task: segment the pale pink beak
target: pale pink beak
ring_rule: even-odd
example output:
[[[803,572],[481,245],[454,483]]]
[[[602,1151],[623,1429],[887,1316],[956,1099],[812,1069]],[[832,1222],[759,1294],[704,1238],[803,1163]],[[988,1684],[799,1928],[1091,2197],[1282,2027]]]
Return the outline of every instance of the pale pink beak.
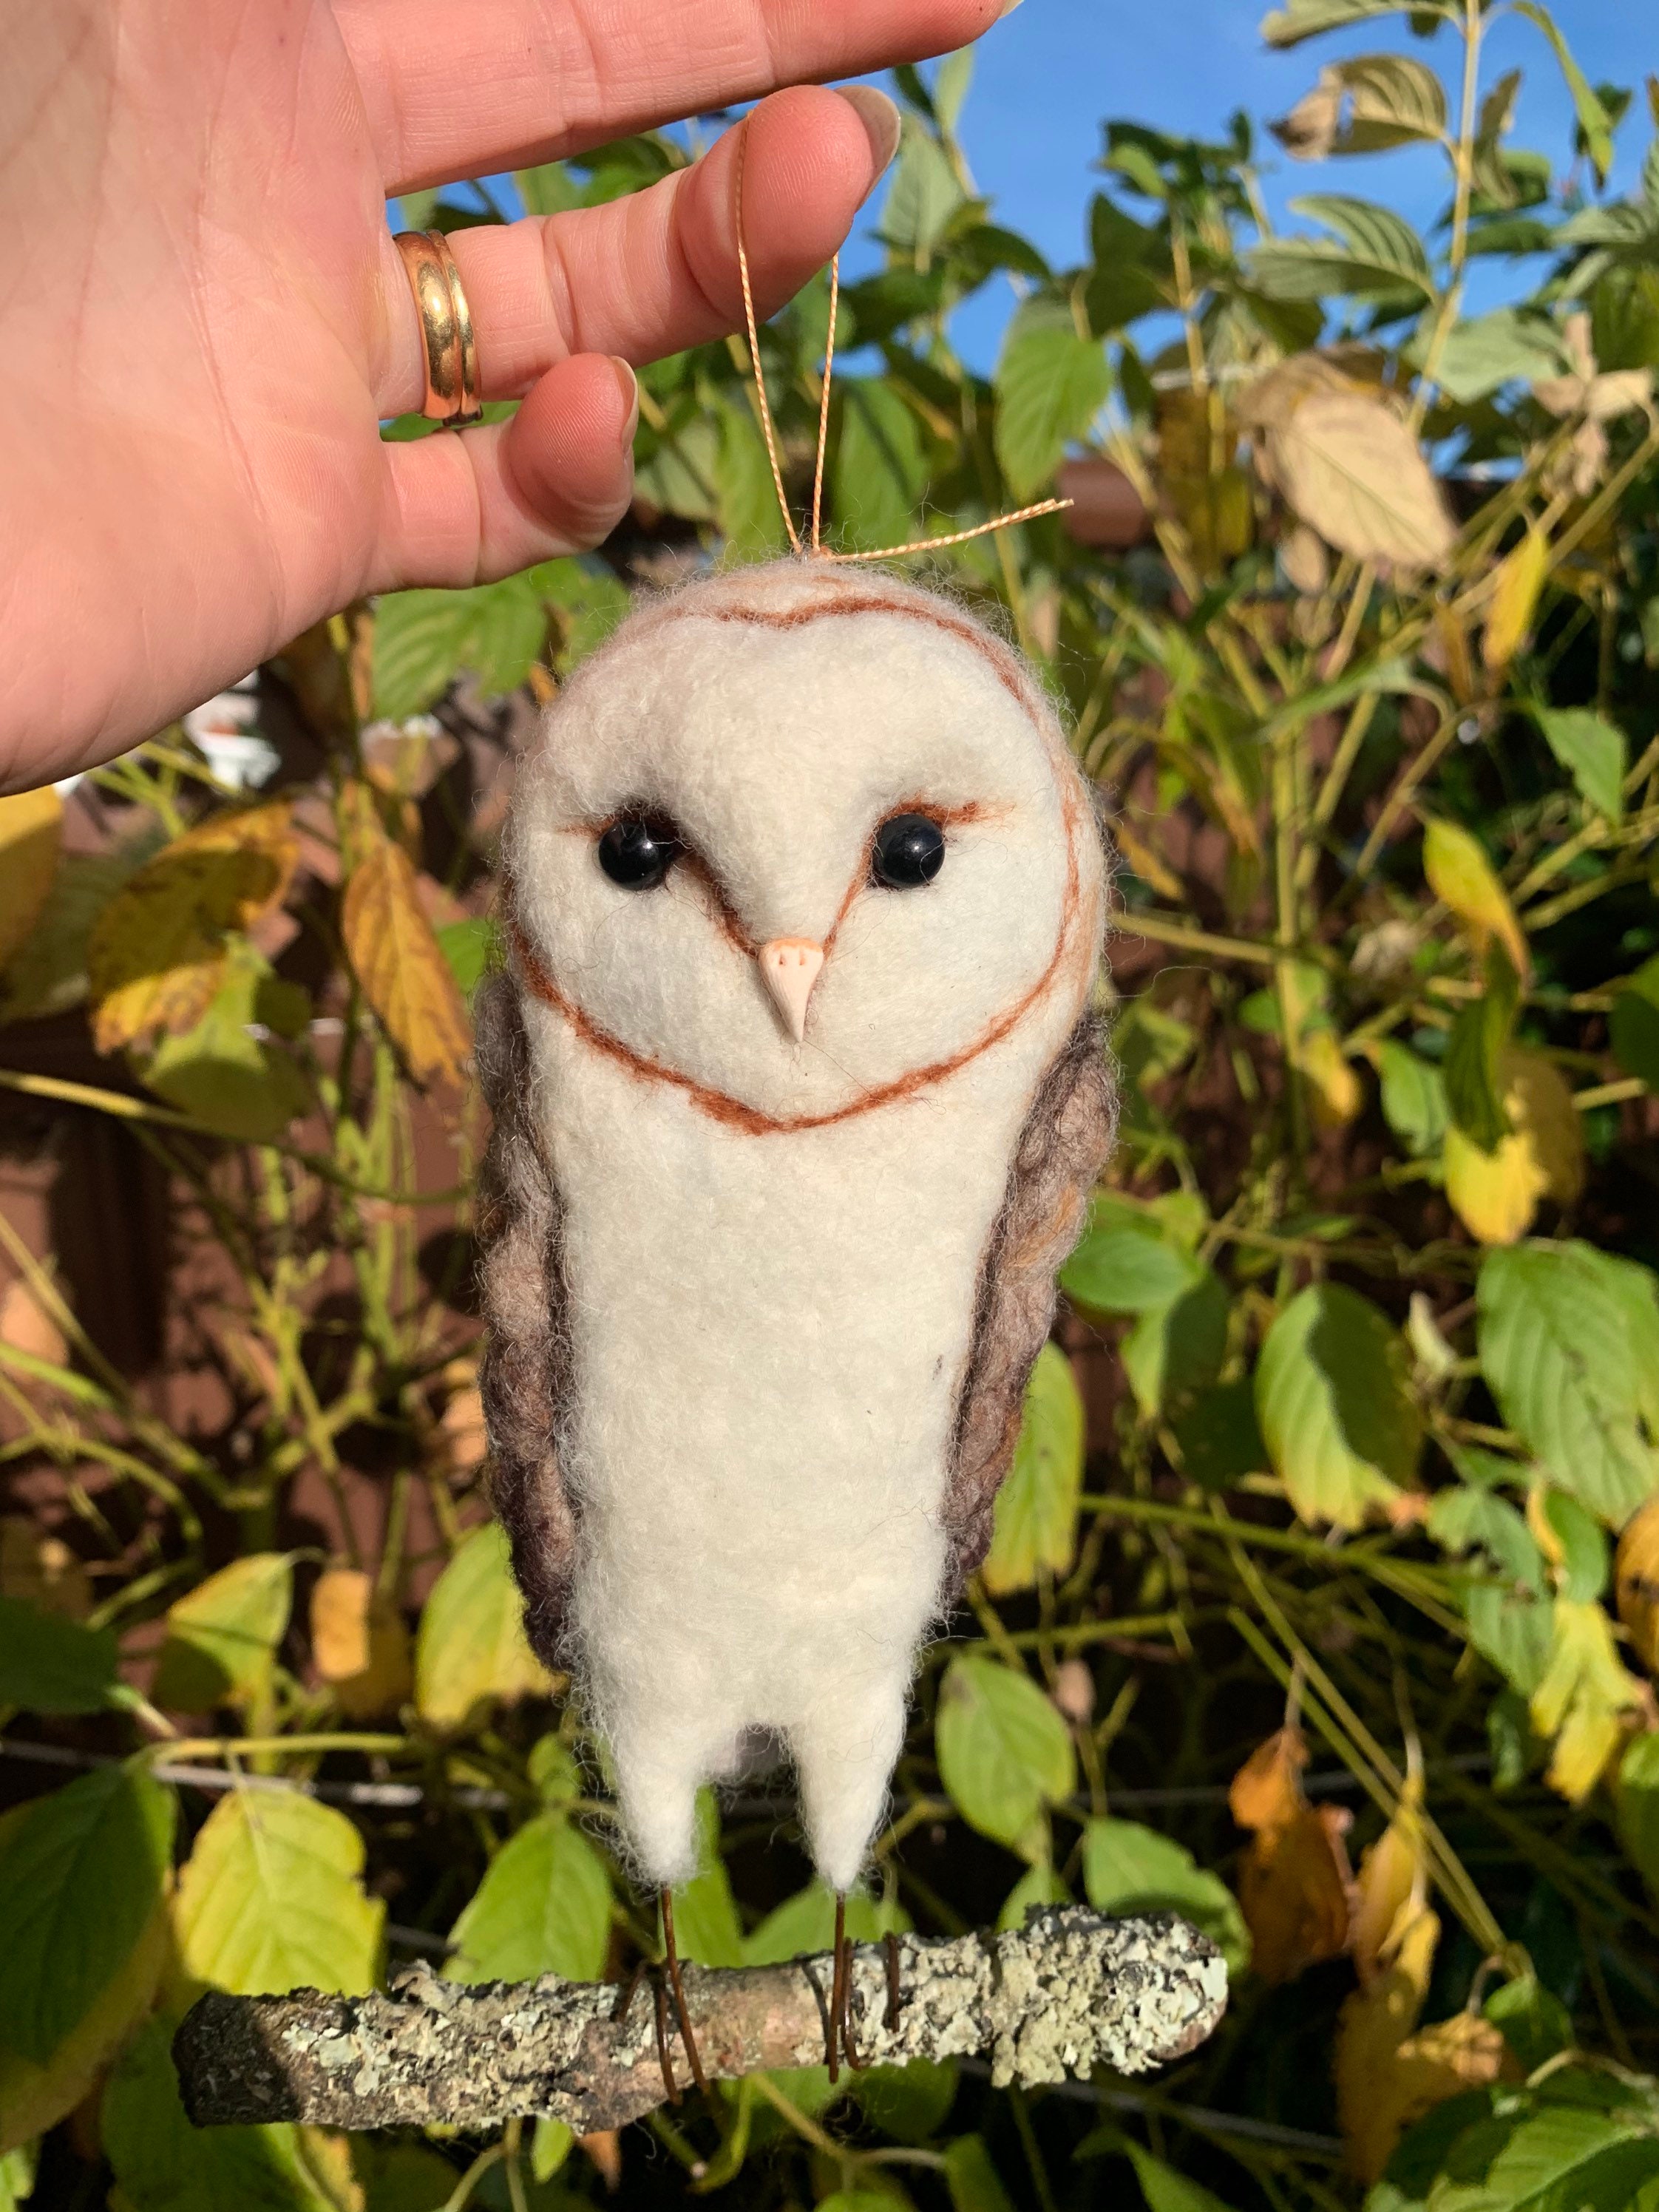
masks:
[[[787,1028],[797,1042],[803,1041],[808,1002],[824,962],[824,948],[815,941],[797,937],[772,940],[761,946],[757,957],[763,980]]]

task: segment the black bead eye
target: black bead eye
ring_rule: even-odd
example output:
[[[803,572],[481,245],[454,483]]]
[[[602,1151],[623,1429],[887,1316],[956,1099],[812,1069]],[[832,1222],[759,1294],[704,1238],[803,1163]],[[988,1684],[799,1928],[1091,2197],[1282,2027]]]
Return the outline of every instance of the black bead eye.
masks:
[[[671,824],[659,819],[635,817],[616,820],[602,835],[597,846],[600,864],[607,876],[619,886],[634,890],[651,890],[663,884],[673,863],[684,850],[683,842]]]
[[[899,889],[925,886],[936,878],[945,860],[945,841],[939,823],[927,816],[907,812],[891,817],[876,831],[872,856],[873,879],[888,888]]]

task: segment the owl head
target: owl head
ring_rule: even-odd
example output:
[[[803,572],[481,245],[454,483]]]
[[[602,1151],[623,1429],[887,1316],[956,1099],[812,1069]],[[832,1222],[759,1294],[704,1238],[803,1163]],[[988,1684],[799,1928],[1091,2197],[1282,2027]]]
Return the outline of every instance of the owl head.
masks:
[[[1043,1008],[1073,1020],[1097,960],[1103,923],[1103,859],[1085,787],[1049,705],[1016,654],[954,605],[884,576],[795,560],[703,580],[633,616],[552,704],[520,777],[505,852],[514,951],[521,981],[607,1052],[692,1094],[710,1111],[761,1127],[805,1127],[948,1078]]]

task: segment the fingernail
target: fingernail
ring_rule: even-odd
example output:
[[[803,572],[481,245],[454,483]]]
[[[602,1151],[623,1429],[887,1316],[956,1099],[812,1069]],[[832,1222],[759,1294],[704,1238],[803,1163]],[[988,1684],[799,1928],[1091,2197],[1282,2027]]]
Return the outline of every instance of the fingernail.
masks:
[[[854,109],[864,128],[870,144],[876,179],[889,167],[899,147],[902,127],[900,110],[890,97],[874,87],[859,84],[836,88],[840,96]]]
[[[1014,11],[1021,3],[1021,0],[1005,0],[1005,4],[1000,8],[999,20],[1005,18]]]
[[[620,435],[619,442],[625,452],[631,451],[638,425],[640,410],[638,383],[634,369],[627,361],[619,356],[609,356],[621,396],[628,410],[625,426]]]

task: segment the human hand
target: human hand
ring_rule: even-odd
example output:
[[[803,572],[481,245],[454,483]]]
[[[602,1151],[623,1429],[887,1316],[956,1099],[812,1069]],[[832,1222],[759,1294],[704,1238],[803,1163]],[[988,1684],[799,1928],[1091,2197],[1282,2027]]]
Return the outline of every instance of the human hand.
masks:
[[[0,501],[0,789],[27,787],[102,762],[245,672],[313,622],[368,591],[479,582],[601,540],[629,505],[635,394],[629,367],[720,335],[741,323],[733,210],[734,138],[646,192],[596,209],[459,233],[451,240],[477,326],[483,398],[525,398],[510,422],[386,445],[378,422],[422,404],[423,350],[411,290],[384,217],[384,200],[423,185],[545,161],[680,116],[963,45],[1002,12],[1003,0],[56,0],[12,21],[0,83],[0,212],[9,272],[0,289],[0,356],[10,365],[10,431]],[[760,312],[774,312],[836,251],[897,142],[897,115],[878,94],[797,88],[765,99],[750,122],[745,229]]]

